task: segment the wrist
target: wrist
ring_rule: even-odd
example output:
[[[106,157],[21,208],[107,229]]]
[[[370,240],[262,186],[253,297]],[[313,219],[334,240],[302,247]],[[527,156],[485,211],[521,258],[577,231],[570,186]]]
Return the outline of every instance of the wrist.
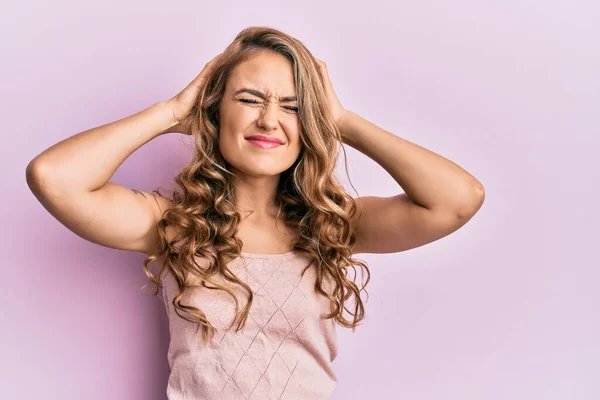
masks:
[[[159,103],[163,108],[165,113],[167,113],[171,126],[171,127],[179,124],[179,122],[175,115],[173,105],[171,101],[163,101]]]
[[[164,129],[159,133],[161,134],[174,132],[177,130],[172,130],[172,128],[179,126],[179,122],[176,118],[173,111],[172,104],[168,101],[162,101],[154,105],[160,112],[163,116],[164,121],[165,121],[164,125]]]

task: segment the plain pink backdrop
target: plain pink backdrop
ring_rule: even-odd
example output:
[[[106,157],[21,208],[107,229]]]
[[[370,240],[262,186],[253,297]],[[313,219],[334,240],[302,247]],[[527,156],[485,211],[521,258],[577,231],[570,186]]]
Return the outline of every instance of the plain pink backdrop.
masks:
[[[600,399],[600,338],[598,237],[600,101],[599,2],[514,0],[490,2],[459,0],[452,2],[432,1],[306,2],[221,2],[77,1],[6,3],[0,7],[2,97],[2,245],[0,395],[4,399],[164,399],[168,368],[167,362],[168,328],[163,304],[141,288],[147,281],[142,269],[143,255],[104,248],[75,236],[44,210],[26,186],[25,167],[36,154],[67,136],[129,115],[176,94],[246,26],[267,24],[302,39],[316,57],[324,60],[342,104],[385,129],[440,154],[464,167],[486,186],[486,202],[477,215],[461,230],[432,244],[399,254],[359,255],[372,269],[366,322],[354,334],[338,326],[340,353],[334,364],[340,381],[333,399],[490,400],[521,399]],[[141,190],[172,187],[169,181],[189,156],[187,138],[174,133],[152,141],[128,158],[111,180]],[[351,180],[360,195],[392,196],[402,190],[380,166],[348,146]],[[340,162],[338,172],[354,196]]]

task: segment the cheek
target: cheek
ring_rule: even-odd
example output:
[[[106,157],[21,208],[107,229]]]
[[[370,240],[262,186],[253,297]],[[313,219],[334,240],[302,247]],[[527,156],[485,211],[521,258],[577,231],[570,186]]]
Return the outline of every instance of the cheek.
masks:
[[[288,137],[289,143],[287,149],[285,150],[286,156],[285,155],[286,161],[293,164],[298,157],[303,147],[303,144],[301,139],[300,132],[298,128],[295,130],[288,130]]]
[[[240,150],[239,139],[240,135],[236,132],[238,132],[235,127],[233,127],[226,123],[222,125],[219,134],[219,148],[221,153],[227,158],[236,157]]]
[[[243,143],[244,134],[248,131],[248,127],[251,123],[251,121],[246,114],[237,112],[239,113],[232,113],[228,115],[228,113],[223,113],[219,123],[219,145],[225,148],[240,147]]]
[[[290,142],[298,142],[300,139],[300,133],[301,127],[299,122],[297,118],[291,117],[288,120],[284,119],[282,122],[282,126]]]

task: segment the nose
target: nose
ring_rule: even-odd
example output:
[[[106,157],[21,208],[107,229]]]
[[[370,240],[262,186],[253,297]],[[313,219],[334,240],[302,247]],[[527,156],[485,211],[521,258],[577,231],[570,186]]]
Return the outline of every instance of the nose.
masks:
[[[258,126],[266,130],[271,130],[277,128],[277,104],[273,103],[267,103],[264,109],[261,113],[259,118],[257,122]]]

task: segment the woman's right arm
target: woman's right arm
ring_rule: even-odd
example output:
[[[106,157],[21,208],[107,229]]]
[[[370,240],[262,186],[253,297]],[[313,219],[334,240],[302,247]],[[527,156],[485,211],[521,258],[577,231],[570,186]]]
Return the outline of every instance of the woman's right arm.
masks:
[[[45,150],[33,159],[27,166],[26,175],[28,186],[39,201],[56,219],[73,232],[86,240],[111,248],[141,252],[148,255],[157,251],[156,225],[164,210],[170,206],[169,200],[151,193],[127,188],[109,181],[116,170],[129,155],[152,139],[165,133],[176,132],[178,123],[170,102],[159,102],[135,114],[114,122],[87,130],[67,138]]]

